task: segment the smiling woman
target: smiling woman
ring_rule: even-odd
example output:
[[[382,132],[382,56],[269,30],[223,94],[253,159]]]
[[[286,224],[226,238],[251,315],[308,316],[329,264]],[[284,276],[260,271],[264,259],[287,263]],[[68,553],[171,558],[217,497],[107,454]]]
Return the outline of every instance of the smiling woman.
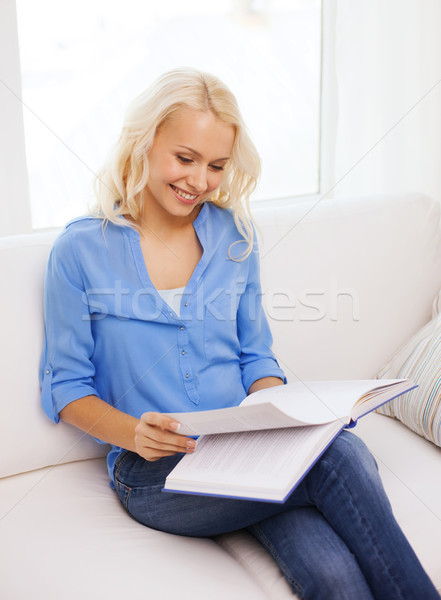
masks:
[[[135,99],[128,108],[121,135],[96,179],[97,202],[91,213],[115,224],[121,224],[119,217],[123,214],[141,234],[145,245],[150,244],[159,247],[150,249],[161,253],[162,247],[158,246],[159,234],[162,241],[167,240],[166,247],[180,244],[173,229],[177,218],[181,219],[178,231],[191,224],[202,204],[207,200],[223,208],[232,208],[236,226],[247,242],[247,246],[240,255],[243,259],[252,251],[253,231],[249,215],[249,197],[256,185],[260,174],[260,158],[248,135],[235,98],[224,84],[214,76],[191,69],[180,68],[160,76],[155,84]],[[155,230],[158,236],[148,235]]]
[[[246,528],[271,552],[295,592],[305,599],[348,600],[395,600],[422,597],[426,600],[440,599],[394,518],[373,457],[360,439],[343,430],[283,504],[162,492],[165,479],[184,454],[198,451],[195,439],[179,434],[180,424],[169,414],[236,406],[249,394],[287,382],[271,350],[272,338],[262,305],[257,242],[244,206],[259,174],[259,157],[245,129],[234,95],[217,77],[192,69],[177,69],[163,75],[129,107],[122,133],[101,176],[95,213],[70,221],[56,241],[50,254],[45,285],[45,340],[40,367],[43,408],[56,423],[61,419],[112,445],[107,460],[109,479],[127,513],[144,526],[183,536],[206,537]],[[231,247],[245,241],[246,250],[233,260]],[[180,302],[173,301],[165,290],[180,294]]]

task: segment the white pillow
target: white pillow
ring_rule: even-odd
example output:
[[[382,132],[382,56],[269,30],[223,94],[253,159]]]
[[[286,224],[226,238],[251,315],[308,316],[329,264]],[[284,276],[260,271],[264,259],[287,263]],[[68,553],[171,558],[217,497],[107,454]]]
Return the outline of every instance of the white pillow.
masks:
[[[2,369],[2,386],[0,398],[0,453],[2,457],[0,464],[0,478],[56,464],[104,456],[108,450],[108,446],[99,444],[77,429],[65,423],[54,424],[44,413],[41,404],[38,370],[43,343],[43,279],[50,248],[58,231],[48,233],[38,233],[0,239],[0,266],[1,280],[0,309],[0,325],[1,329],[0,358]]]
[[[398,350],[377,375],[377,378],[408,378],[413,380],[419,387],[393,400],[377,410],[379,413],[396,418],[415,432],[441,447],[441,316],[440,312],[441,302],[441,291],[433,303],[432,319]]]

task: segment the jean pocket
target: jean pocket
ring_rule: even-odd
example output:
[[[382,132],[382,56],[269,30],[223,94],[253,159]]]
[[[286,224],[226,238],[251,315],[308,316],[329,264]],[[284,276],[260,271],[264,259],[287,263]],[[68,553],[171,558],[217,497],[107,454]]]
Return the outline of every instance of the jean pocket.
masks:
[[[115,488],[119,498],[123,506],[127,509],[127,505],[132,488],[121,481],[119,477],[123,466],[126,461],[130,458],[132,453],[129,451],[125,450],[118,456],[115,463],[114,472],[114,476]]]
[[[204,342],[206,359],[209,361],[219,360],[221,357],[223,361],[237,359],[240,354],[240,345],[237,333],[237,305],[234,296],[223,294],[205,306],[204,330]]]
[[[115,480],[115,488],[116,490],[121,503],[127,511],[128,507],[128,503],[132,489],[124,484],[117,480]]]

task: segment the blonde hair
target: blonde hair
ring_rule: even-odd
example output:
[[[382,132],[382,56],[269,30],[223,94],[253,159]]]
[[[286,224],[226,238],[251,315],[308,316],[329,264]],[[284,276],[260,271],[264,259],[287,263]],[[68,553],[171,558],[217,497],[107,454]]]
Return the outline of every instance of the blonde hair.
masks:
[[[119,216],[128,215],[136,222],[141,214],[142,192],[147,184],[149,175],[148,155],[158,129],[175,113],[184,107],[211,113],[223,122],[235,128],[235,138],[231,156],[228,162],[220,185],[207,200],[220,207],[232,209],[235,223],[239,233],[244,239],[234,243],[247,242],[247,249],[235,259],[229,254],[233,260],[244,260],[253,249],[253,228],[249,205],[249,197],[256,187],[260,174],[260,158],[255,147],[248,134],[235,97],[226,85],[213,75],[189,68],[179,68],[165,73],[131,103],[127,109],[120,136],[97,175],[95,182],[96,203],[89,209],[90,214],[102,218],[106,226],[109,221],[117,225],[128,224]]]

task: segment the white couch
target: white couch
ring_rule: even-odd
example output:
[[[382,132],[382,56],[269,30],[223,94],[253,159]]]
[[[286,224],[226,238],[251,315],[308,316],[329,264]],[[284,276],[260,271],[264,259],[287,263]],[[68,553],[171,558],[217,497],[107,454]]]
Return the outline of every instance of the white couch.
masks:
[[[1,448],[0,479],[0,595],[4,600],[47,599],[115,600],[131,596],[169,600],[189,596],[208,599],[286,599],[295,597],[270,556],[247,534],[239,532],[205,540],[179,537],[144,528],[127,516],[109,486],[104,458],[105,448],[64,423],[55,426],[40,409],[37,371],[43,335],[42,304],[43,275],[49,249],[57,231],[0,239],[2,340],[1,344],[2,390],[0,405]],[[254,213],[262,234],[261,251],[263,298],[275,339],[274,349],[289,380],[372,378],[396,348],[430,319],[432,301],[441,287],[441,237],[439,204],[422,196],[371,198],[341,201],[327,200],[275,207],[259,206]],[[353,431],[365,440],[377,459],[395,514],[435,585],[441,591],[441,450],[394,420],[375,414],[364,417]]]

